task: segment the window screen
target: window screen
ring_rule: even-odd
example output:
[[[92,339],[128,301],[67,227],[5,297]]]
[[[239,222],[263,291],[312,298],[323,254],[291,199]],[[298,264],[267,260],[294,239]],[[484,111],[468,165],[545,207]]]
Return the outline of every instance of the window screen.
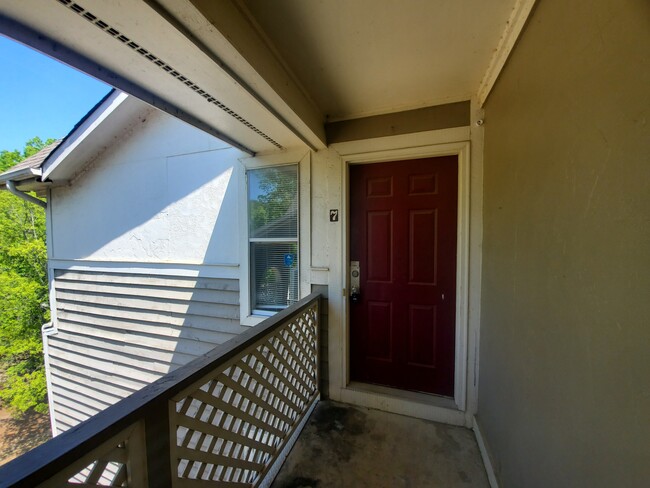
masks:
[[[296,165],[249,170],[248,175],[248,208],[251,281],[251,301],[253,310],[273,312],[284,308],[299,298],[298,253],[298,193],[297,182],[298,170]]]

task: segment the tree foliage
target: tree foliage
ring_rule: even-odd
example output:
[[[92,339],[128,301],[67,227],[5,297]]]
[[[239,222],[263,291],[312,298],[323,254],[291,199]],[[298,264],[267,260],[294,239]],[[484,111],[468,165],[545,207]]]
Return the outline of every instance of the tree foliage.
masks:
[[[249,183],[255,196],[249,200],[251,228],[251,237],[287,237],[286,232],[296,232],[297,214],[297,175],[295,166],[275,167],[256,170],[253,177]],[[288,219],[289,227],[281,225],[283,218]]]
[[[45,214],[42,208],[3,191],[0,196],[0,400],[18,414],[31,408],[42,412],[47,411],[46,392],[42,345],[40,330],[42,324],[49,320],[47,272],[47,256],[45,244]],[[37,137],[27,142],[23,151],[0,151],[0,172],[5,170],[36,153],[54,140],[43,141]]]

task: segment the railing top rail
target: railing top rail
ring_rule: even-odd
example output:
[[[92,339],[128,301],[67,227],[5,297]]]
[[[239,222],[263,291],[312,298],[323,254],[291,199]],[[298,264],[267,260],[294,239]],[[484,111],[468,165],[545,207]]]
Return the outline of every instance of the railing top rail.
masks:
[[[160,407],[160,402],[167,401],[214,369],[235,357],[262,337],[271,333],[311,306],[320,299],[320,293],[313,293],[230,340],[216,347],[204,355],[169,373],[147,386],[92,417],[0,468],[0,488],[6,487],[33,486],[46,480],[59,471],[61,467],[73,462],[84,454],[100,445],[116,433],[149,414],[155,415],[155,409]]]

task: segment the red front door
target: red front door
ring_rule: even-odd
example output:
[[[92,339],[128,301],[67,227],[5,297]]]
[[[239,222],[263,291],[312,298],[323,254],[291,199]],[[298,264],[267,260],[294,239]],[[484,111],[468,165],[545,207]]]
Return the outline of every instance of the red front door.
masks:
[[[449,396],[454,395],[457,210],[457,156],[350,166],[350,261],[358,261],[360,270],[360,295],[357,301],[350,300],[350,380]]]

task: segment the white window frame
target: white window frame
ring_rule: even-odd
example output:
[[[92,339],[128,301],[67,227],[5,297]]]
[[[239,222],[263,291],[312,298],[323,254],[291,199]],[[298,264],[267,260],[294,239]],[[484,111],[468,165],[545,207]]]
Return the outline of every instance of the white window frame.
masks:
[[[298,251],[298,257],[300,250],[300,241],[299,237],[300,229],[300,168],[298,163],[293,164],[281,165],[271,165],[258,168],[249,168],[246,173],[247,175],[246,181],[247,189],[247,205],[249,205],[250,189],[250,179],[248,176],[250,172],[273,168],[293,167],[296,171],[296,190],[297,208],[296,217],[297,221],[296,236],[292,237],[262,238],[258,237],[256,238],[249,235],[247,249],[249,266],[252,266],[252,248],[251,244],[255,243],[268,244],[286,244],[291,243],[296,244]],[[286,307],[277,306],[278,310],[266,310],[259,308],[255,308],[251,303],[251,315],[271,316]],[[249,289],[249,296],[252,303],[253,300],[253,280],[251,277],[251,283]],[[248,207],[247,212],[247,225],[250,231],[250,212]],[[300,293],[300,283],[298,283],[298,297]],[[298,259],[298,273],[299,271],[300,259]],[[249,267],[249,277],[252,275],[251,270]]]
[[[240,250],[240,321],[242,325],[254,326],[275,313],[271,311],[253,310],[251,300],[251,282],[250,241],[248,219],[248,194],[247,171],[255,169],[294,165],[298,166],[298,247],[299,299],[309,295],[311,286],[307,275],[310,268],[311,257],[310,186],[310,168],[311,162],[310,151],[300,150],[289,150],[279,153],[239,159],[241,163],[240,174],[240,200],[242,204],[240,208]],[[287,242],[291,239],[281,239],[282,242]]]

